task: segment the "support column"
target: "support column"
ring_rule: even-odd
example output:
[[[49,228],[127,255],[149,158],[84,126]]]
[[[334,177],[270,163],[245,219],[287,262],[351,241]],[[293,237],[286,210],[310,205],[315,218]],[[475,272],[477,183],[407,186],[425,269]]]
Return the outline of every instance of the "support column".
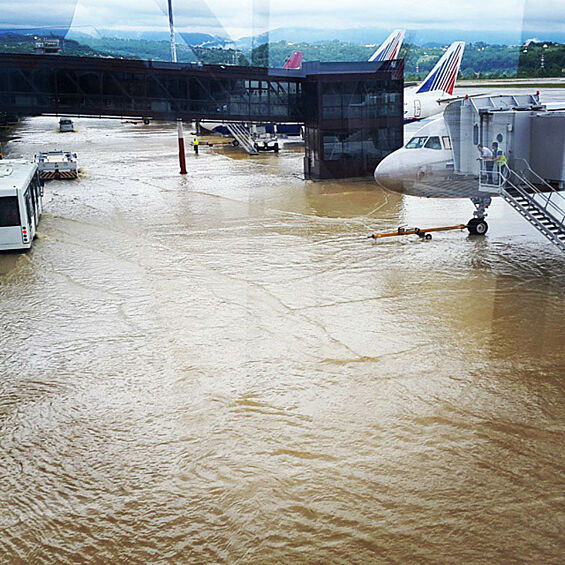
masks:
[[[180,174],[187,174],[184,135],[182,119],[177,119],[178,143],[179,152],[179,156]]]

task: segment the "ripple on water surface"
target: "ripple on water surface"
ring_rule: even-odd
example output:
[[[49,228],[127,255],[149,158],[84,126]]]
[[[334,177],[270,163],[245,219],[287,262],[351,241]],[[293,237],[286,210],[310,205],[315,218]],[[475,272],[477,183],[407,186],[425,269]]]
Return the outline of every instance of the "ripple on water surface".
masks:
[[[65,139],[79,155],[83,172],[80,181],[48,183],[40,236],[29,254],[0,256],[0,561],[18,563],[108,562],[237,563],[560,563],[564,548],[558,520],[562,512],[563,422],[564,259],[500,201],[493,203],[489,236],[480,241],[461,233],[440,234],[430,243],[403,239],[374,245],[365,235],[405,224],[438,225],[468,220],[473,210],[471,203],[420,200],[381,192],[371,182],[309,183],[300,179],[301,151],[288,147],[277,156],[234,159],[234,150],[209,150],[188,157],[189,176],[177,177],[175,126],[120,124],[111,120],[78,120],[78,133]],[[8,149],[30,155],[59,141],[52,117],[24,120],[19,141]]]

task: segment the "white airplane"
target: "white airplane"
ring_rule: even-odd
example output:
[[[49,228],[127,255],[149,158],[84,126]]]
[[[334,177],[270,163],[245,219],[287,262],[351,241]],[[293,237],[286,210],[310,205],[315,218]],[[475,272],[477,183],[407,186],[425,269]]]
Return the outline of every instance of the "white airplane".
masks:
[[[380,61],[385,61],[397,59],[403,43],[405,35],[405,30],[394,30],[368,60],[369,62]]]
[[[489,204],[490,198],[497,194],[480,191],[476,178],[454,175],[454,158],[451,139],[443,115],[420,128],[405,146],[395,151],[383,159],[375,169],[374,176],[377,183],[384,188],[392,191],[415,196],[434,198],[469,198],[478,204]],[[489,227],[484,219],[484,213],[479,213],[466,225],[472,234],[484,235]]]
[[[405,88],[404,95],[404,122],[408,123],[431,117],[442,112],[447,104],[455,99],[453,93],[460,67],[465,47],[465,42],[459,41],[451,44],[447,50],[421,84]]]

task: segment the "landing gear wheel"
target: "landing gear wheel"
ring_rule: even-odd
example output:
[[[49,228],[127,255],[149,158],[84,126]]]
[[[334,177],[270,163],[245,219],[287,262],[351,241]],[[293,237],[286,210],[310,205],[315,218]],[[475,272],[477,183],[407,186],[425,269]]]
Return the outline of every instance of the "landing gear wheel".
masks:
[[[232,142],[232,146],[236,147],[239,146],[239,141],[235,139]]]
[[[485,235],[488,230],[488,226],[487,222],[483,219],[477,218],[473,218],[468,222],[467,227],[468,230],[471,235]]]
[[[432,239],[432,234],[428,233],[426,233],[424,237],[424,239],[429,241],[430,240]]]

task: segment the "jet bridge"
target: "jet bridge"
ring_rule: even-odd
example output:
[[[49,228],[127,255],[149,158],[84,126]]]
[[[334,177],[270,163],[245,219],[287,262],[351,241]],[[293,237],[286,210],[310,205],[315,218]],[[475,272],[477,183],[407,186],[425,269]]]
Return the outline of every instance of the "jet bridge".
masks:
[[[538,95],[499,95],[495,96],[470,97],[452,103],[445,109],[445,119],[452,141],[454,156],[454,172],[479,176],[479,166],[477,144],[490,147],[494,141],[506,153],[509,169],[520,169],[520,161],[526,161],[531,169],[548,182],[562,189],[565,178],[565,112],[547,110],[546,106],[540,104]]]
[[[403,61],[359,62],[305,62],[300,69],[275,69],[221,65],[203,65],[120,59],[0,53],[0,112],[27,115],[47,114],[93,116],[136,117],[170,120],[220,121],[230,123],[305,123],[305,176],[309,179],[360,177],[371,175],[380,161],[403,144]],[[246,144],[242,133],[240,143]]]
[[[552,111],[540,104],[538,95],[498,95],[492,96],[469,97],[452,103],[446,108],[444,117],[452,142],[454,158],[454,173],[468,179],[475,179],[481,191],[485,191],[485,198],[475,202],[477,209],[476,217],[484,222],[485,209],[491,201],[487,194],[499,194],[532,225],[553,243],[565,250],[565,122],[565,111]],[[497,162],[486,168],[486,161],[478,159],[477,145],[491,147],[494,141],[498,144],[498,149],[503,151],[507,158],[507,165],[501,165]]]

